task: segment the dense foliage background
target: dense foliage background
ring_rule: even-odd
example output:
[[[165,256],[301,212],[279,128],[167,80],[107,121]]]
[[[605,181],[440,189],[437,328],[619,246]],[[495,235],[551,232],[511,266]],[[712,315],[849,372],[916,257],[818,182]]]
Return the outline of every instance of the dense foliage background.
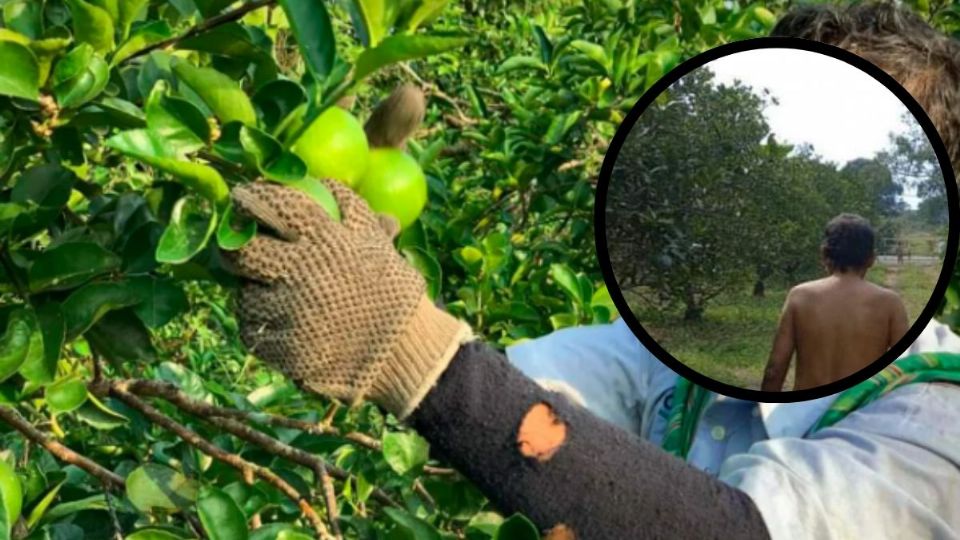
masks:
[[[304,171],[285,149],[300,127],[344,95],[356,95],[355,113],[362,116],[400,80],[422,84],[430,96],[427,125],[410,148],[430,176],[430,202],[418,225],[405,230],[397,244],[430,281],[432,292],[492,341],[503,344],[569,325],[608,321],[614,313],[596,266],[591,218],[594,180],[607,143],[624,114],[651,83],[683,59],[717,44],[766,34],[787,2],[562,0],[532,2],[409,0],[323,2],[319,0],[4,0],[0,35],[0,252],[2,293],[0,363],[4,459],[16,473],[0,468],[0,538],[297,538],[317,535],[356,538],[537,538],[536,530],[520,515],[503,521],[467,482],[428,459],[428,445],[368,404],[351,411],[300,391],[242,349],[231,307],[231,281],[221,267],[216,245],[229,245],[245,233],[229,227],[228,186],[260,179],[295,181]],[[960,11],[955,3],[919,2],[909,3],[947,32],[960,32]],[[952,288],[945,316],[955,318],[960,298]]]
[[[947,234],[946,186],[937,160],[918,123],[911,117],[903,119],[910,130],[891,138],[885,151],[838,165],[819,157],[811,146],[779,143],[764,118],[765,107],[777,107],[777,96],[742,84],[717,84],[708,65],[681,78],[638,119],[617,156],[607,194],[605,235],[616,280],[642,310],[681,310],[685,321],[700,320],[708,303],[726,292],[763,296],[770,284],[788,287],[823,276],[819,253],[824,224],[841,213],[855,213],[869,220],[877,232],[877,250],[883,256],[923,255],[940,261]],[[907,237],[922,235],[935,241],[908,247]],[[913,209],[903,196],[915,192],[920,199]]]

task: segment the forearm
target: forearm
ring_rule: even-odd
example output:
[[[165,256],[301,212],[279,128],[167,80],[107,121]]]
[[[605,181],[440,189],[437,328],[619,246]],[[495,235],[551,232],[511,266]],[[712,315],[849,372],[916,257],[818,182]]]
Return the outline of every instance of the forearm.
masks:
[[[783,386],[789,367],[789,361],[784,362],[771,359],[768,363],[764,371],[763,380],[761,386],[761,391],[771,391],[778,392],[783,390]]]
[[[477,342],[462,347],[436,386],[410,417],[410,424],[431,442],[433,449],[464,473],[504,512],[523,512],[545,531],[562,525],[579,540],[637,538],[768,538],[766,527],[752,501],[743,493],[691,467],[680,460],[573,405],[560,396],[546,391],[508,364],[503,355]]]

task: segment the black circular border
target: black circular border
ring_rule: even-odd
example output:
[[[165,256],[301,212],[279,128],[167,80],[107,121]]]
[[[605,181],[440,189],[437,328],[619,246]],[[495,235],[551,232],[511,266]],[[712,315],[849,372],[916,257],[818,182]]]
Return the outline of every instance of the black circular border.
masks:
[[[682,63],[660,78],[644,93],[619,126],[604,157],[596,190],[594,214],[595,244],[603,278],[620,315],[633,333],[657,358],[678,374],[711,391],[743,400],[784,403],[815,399],[840,392],[876,374],[905,352],[917,338],[932,318],[944,296],[953,272],[960,236],[960,219],[955,176],[944,144],[929,118],[913,97],[891,76],[863,58],[841,48],[806,39],[783,37],[762,37],[722,45],[702,53]],[[822,54],[847,63],[870,75],[898,97],[919,123],[935,151],[946,185],[949,219],[948,239],[940,275],[927,305],[906,334],[898,343],[870,365],[851,375],[828,384],[805,390],[773,392],[747,389],[723,383],[691,369],[668,353],[645,331],[628,306],[617,283],[610,263],[606,235],[605,215],[607,191],[614,164],[626,137],[646,108],[672,84],[685,75],[709,62],[734,53],[767,48],[797,49]]]

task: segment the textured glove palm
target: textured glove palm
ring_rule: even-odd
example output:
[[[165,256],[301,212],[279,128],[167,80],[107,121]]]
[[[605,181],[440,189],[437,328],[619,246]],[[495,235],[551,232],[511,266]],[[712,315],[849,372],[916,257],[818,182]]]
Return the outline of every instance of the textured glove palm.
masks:
[[[304,193],[269,183],[252,183],[233,189],[233,201],[239,213],[248,215],[277,234],[260,234],[244,248],[228,256],[237,273],[246,279],[238,297],[242,339],[254,354],[275,365],[304,388],[353,403],[370,398],[401,418],[413,411],[439,377],[459,347],[470,337],[469,326],[435,307],[425,294],[424,280],[396,251],[391,241],[397,230],[394,220],[373,214],[364,201],[339,183],[326,182],[336,198],[344,219],[338,224]]]

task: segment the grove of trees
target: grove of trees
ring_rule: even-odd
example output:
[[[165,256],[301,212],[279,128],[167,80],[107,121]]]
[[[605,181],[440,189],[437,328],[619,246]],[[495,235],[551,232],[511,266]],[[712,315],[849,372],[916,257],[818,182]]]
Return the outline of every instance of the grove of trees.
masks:
[[[922,130],[898,138],[889,151],[870,158],[859,158],[838,166],[819,157],[809,145],[796,147],[778,142],[763,117],[764,106],[776,106],[776,97],[740,84],[716,84],[708,65],[681,78],[639,118],[617,156],[608,190],[605,231],[613,270],[620,285],[631,290],[644,304],[662,309],[682,308],[684,320],[700,320],[708,302],[722,293],[751,286],[754,295],[763,295],[768,281],[790,284],[817,276],[822,270],[817,252],[825,223],[842,212],[856,213],[872,221],[880,237],[898,234],[895,221],[908,209],[901,196],[910,181],[905,172],[916,175],[925,208],[947,210],[942,177]]]
[[[219,248],[240,243],[249,231],[232,228],[225,195],[242,182],[304,180],[304,166],[289,151],[294,134],[329,107],[344,102],[361,119],[400,82],[418,84],[429,95],[425,126],[408,145],[430,183],[428,208],[397,240],[397,247],[426,277],[432,294],[494,344],[504,345],[570,325],[607,322],[616,315],[595,261],[592,218],[594,180],[608,140],[643,91],[683,59],[722,43],[766,34],[789,1],[551,0],[538,2],[411,0],[1,0],[0,10],[0,464],[0,537],[39,540],[220,538],[262,540],[318,537],[378,539],[537,539],[540,533],[522,516],[500,516],[467,480],[430,458],[428,443],[370,404],[349,408],[301,391],[242,347],[233,310],[234,281],[223,269]],[[917,9],[945,31],[958,31],[956,12],[917,1]],[[823,172],[814,159],[794,158],[790,166]]]

